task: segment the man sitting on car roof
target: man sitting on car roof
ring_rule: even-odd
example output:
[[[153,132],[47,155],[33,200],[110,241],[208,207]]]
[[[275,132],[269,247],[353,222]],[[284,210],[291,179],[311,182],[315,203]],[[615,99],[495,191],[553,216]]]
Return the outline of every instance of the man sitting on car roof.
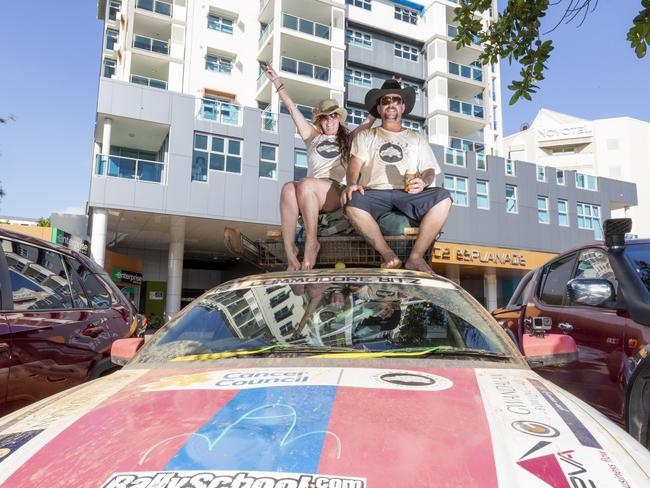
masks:
[[[341,205],[347,205],[346,213],[358,232],[380,253],[386,268],[399,268],[403,263],[385,241],[377,221],[384,215],[397,209],[411,219],[420,222],[420,232],[404,268],[434,273],[423,257],[447,219],[452,202],[449,192],[443,188],[433,186],[440,168],[425,136],[420,132],[403,128],[401,124],[402,116],[409,113],[413,108],[415,101],[415,91],[413,87],[401,88],[398,79],[386,80],[381,88],[369,90],[365,98],[366,109],[374,116],[382,120],[381,126],[361,131],[352,144],[350,161],[347,170],[347,187],[341,196]]]

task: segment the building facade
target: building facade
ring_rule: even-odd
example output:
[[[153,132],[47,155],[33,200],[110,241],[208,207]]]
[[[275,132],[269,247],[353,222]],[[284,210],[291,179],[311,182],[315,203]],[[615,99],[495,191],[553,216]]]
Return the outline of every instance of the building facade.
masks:
[[[650,123],[628,117],[588,120],[542,108],[530,126],[519,132],[504,138],[504,153],[507,158],[532,162],[547,169],[538,169],[540,174],[549,173],[551,177],[561,178],[565,170],[574,170],[578,172],[575,183],[578,189],[598,191],[598,175],[637,183],[638,188],[638,205],[634,207],[624,207],[613,213],[617,217],[627,216],[633,219],[632,237],[650,237],[650,220],[646,217],[650,208]]]
[[[260,68],[260,63],[272,62],[297,105],[308,115],[320,99],[335,98],[348,107],[352,126],[364,118],[363,101],[366,91],[394,75],[418,89],[418,104],[405,123],[426,133],[443,170],[436,183],[451,190],[455,203],[443,236],[433,253],[434,269],[460,282],[491,309],[505,301],[524,272],[564,248],[594,239],[594,231],[613,209],[636,204],[635,185],[600,177],[600,192],[588,192],[535,179],[535,165],[505,160],[498,155],[501,142],[499,67],[477,65],[480,45],[457,50],[452,40],[454,2],[438,0],[422,4],[404,0],[263,0],[259,2],[236,2],[232,0],[111,0],[99,3],[99,17],[105,24],[88,208],[90,219],[92,256],[106,266],[106,250],[140,260],[142,284],[140,306],[146,312],[163,304],[167,317],[177,311],[181,304],[220,282],[252,271],[227,254],[222,242],[225,226],[235,226],[251,238],[263,238],[267,230],[279,225],[279,196],[283,184],[306,175],[306,153],[292,122]],[[577,225],[589,205],[590,229]],[[135,270],[120,269],[120,276],[132,276]],[[486,24],[490,19],[489,11],[479,19]]]

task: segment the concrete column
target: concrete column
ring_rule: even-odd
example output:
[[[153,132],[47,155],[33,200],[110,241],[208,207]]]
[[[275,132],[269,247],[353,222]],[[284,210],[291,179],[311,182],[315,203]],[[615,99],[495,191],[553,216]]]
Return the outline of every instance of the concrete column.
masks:
[[[108,155],[110,151],[111,138],[112,126],[112,118],[104,118],[102,142],[101,154]]]
[[[172,216],[170,223],[170,239],[168,261],[166,305],[165,308],[165,319],[169,320],[174,314],[180,310],[180,302],[181,298],[185,232],[185,218],[178,216]]]
[[[486,306],[486,309],[490,312],[497,308],[497,283],[496,268],[485,268],[484,281],[484,290]]]
[[[446,277],[455,283],[460,285],[460,265],[456,264],[447,264],[446,267]]]
[[[104,267],[107,235],[107,225],[108,213],[106,209],[102,208],[93,208],[92,218],[91,241],[91,256],[100,267]]]

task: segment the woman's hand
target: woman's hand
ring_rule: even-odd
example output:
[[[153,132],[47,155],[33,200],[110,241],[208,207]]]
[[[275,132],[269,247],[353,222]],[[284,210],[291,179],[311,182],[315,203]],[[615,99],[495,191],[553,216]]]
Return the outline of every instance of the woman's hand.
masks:
[[[264,72],[267,77],[276,88],[277,89],[281,84],[280,79],[277,73],[276,72],[272,67],[270,63],[266,63],[264,66]]]

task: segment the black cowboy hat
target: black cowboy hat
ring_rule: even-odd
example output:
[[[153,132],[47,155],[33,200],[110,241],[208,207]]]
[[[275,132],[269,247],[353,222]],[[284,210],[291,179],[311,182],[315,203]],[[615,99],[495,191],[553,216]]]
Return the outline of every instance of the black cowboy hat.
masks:
[[[399,94],[402,98],[405,105],[405,110],[403,115],[410,113],[413,108],[415,103],[416,93],[413,87],[402,88],[400,82],[395,79],[390,79],[385,81],[380,89],[372,89],[368,91],[365,97],[365,107],[375,118],[380,118],[379,114],[377,110],[377,105],[381,97],[388,94],[393,93]]]

